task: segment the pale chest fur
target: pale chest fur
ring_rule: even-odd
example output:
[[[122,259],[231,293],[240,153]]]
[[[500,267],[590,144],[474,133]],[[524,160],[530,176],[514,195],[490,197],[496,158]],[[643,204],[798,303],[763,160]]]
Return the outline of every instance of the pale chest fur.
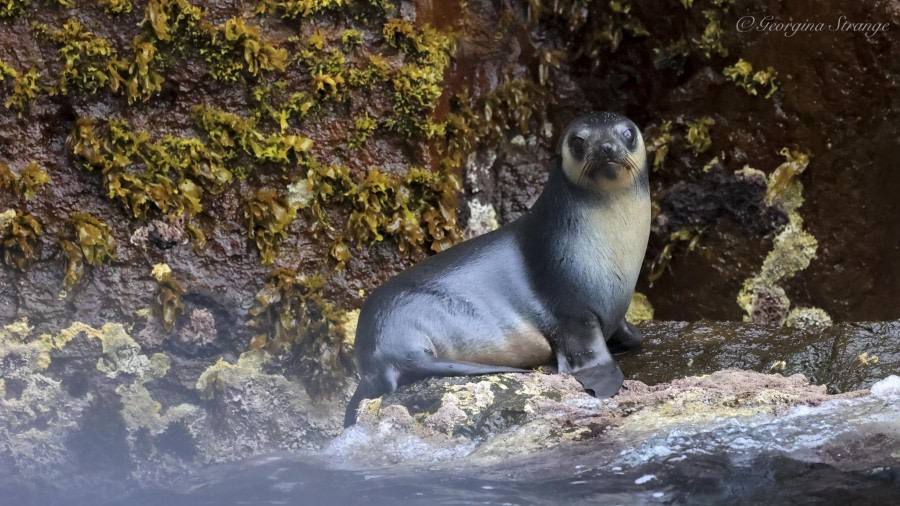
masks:
[[[615,201],[601,207],[583,210],[579,220],[580,229],[569,246],[575,269],[587,289],[583,295],[595,298],[590,304],[600,312],[605,324],[612,325],[622,318],[630,302],[640,271],[649,238],[651,214],[649,196],[641,191],[617,197]]]

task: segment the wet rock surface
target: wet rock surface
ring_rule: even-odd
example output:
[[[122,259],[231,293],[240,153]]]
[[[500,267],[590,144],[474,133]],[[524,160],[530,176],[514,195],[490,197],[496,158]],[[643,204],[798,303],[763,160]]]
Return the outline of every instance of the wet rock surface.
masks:
[[[403,394],[386,398],[380,406],[320,453],[301,456],[280,454],[214,468],[170,491],[144,491],[114,504],[213,504],[231,497],[243,497],[262,505],[302,499],[324,505],[363,501],[369,504],[525,504],[552,502],[638,502],[646,504],[679,504],[688,503],[791,504],[841,500],[866,503],[900,497],[900,470],[895,466],[900,452],[900,377],[891,376],[875,384],[871,390],[831,397],[799,376],[786,377],[726,370],[703,378],[687,378],[653,388],[630,380],[617,399],[601,401],[579,394],[567,380],[547,382],[521,375],[505,375],[484,380],[495,388],[497,399],[489,403],[478,384],[454,385],[452,381],[433,381],[421,387],[414,396]],[[494,425],[487,437],[438,435],[427,423],[435,414],[409,415],[419,410],[429,392],[432,402],[448,406],[447,395],[455,396],[457,403],[484,414],[516,405],[529,414],[515,423]],[[533,445],[522,433],[534,431],[542,442],[557,437],[549,450]],[[545,418],[557,430],[545,434],[535,421]],[[504,440],[500,451],[492,443]]]
[[[267,371],[265,353],[257,352],[208,366],[202,361],[144,351],[124,327],[113,323],[96,329],[81,323],[57,334],[35,335],[25,323],[0,328],[0,365],[4,380],[0,409],[0,433],[7,442],[0,457],[4,472],[0,490],[22,499],[21,504],[61,502],[60,495],[83,494],[86,504],[148,487],[156,494],[180,484],[185,476],[213,480],[215,485],[178,498],[188,504],[229,489],[221,475],[205,474],[208,467],[239,461],[216,472],[241,474],[225,481],[266,498],[268,489],[253,490],[248,480],[271,467],[257,468],[258,457],[287,449],[300,454],[282,454],[287,476],[297,474],[313,482],[309,494],[326,493],[315,487],[341,476],[353,482],[371,473],[389,480],[374,487],[374,497],[387,501],[395,487],[406,491],[408,466],[501,466],[509,460],[586,445],[603,447],[602,462],[618,460],[625,448],[652,450],[646,441],[662,434],[703,433],[680,443],[680,453],[695,443],[729,445],[715,438],[712,428],[734,424],[735,439],[748,419],[776,422],[805,407],[842,406],[835,416],[864,417],[881,411],[865,389],[887,396],[895,383],[875,382],[897,371],[897,322],[844,324],[821,330],[794,330],[731,322],[648,322],[639,325],[647,338],[641,349],[617,356],[629,379],[618,396],[602,401],[586,395],[575,378],[550,371],[469,378],[436,378],[412,384],[387,397],[363,403],[358,425],[341,433],[341,416],[347,393],[326,403],[312,401],[300,383]],[[766,472],[826,474],[864,489],[875,482],[863,474],[814,465],[808,471],[793,453],[759,456]],[[673,478],[706,466],[721,470],[723,454],[712,451],[713,459],[689,454],[685,469],[673,462],[649,461],[628,469]],[[846,443],[874,448],[900,452],[895,439],[863,432]],[[615,474],[609,467],[595,470],[603,485],[621,481],[623,494],[635,491],[623,476],[635,481],[643,475]],[[858,452],[842,455],[841,466],[874,462]],[[473,483],[469,475],[446,474],[452,488]],[[758,444],[790,440],[794,437],[758,434]],[[738,478],[741,466],[732,466],[722,480]],[[336,471],[330,467],[342,461],[357,470]],[[537,474],[538,460],[524,466]]]
[[[786,377],[725,369],[702,377],[689,377],[653,386],[627,379],[621,391],[612,399],[602,400],[591,397],[572,376],[557,374],[502,375],[473,380],[450,378],[427,380],[381,399],[366,403],[361,407],[358,425],[330,444],[356,462],[372,456],[371,447],[385,448],[381,462],[399,462],[410,456],[403,451],[416,439],[442,449],[433,456],[429,451],[417,452],[423,460],[446,460],[440,455],[456,445],[472,445],[464,451],[469,462],[494,463],[507,458],[558,446],[563,443],[604,437],[619,430],[627,432],[639,429],[651,432],[681,425],[700,424],[716,419],[767,413],[777,415],[794,405],[817,405],[829,398],[823,386],[811,386],[803,375]],[[854,398],[863,394],[858,391],[842,394],[839,398]],[[392,454],[398,448],[401,455]]]
[[[617,356],[626,377],[653,385],[685,376],[708,374],[726,368],[737,368],[763,372],[777,372],[784,375],[803,374],[815,385],[825,385],[831,393],[868,388],[880,378],[900,372],[900,321],[843,323],[821,328],[788,328],[733,322],[674,322],[648,321],[638,325],[647,338],[638,351]]]

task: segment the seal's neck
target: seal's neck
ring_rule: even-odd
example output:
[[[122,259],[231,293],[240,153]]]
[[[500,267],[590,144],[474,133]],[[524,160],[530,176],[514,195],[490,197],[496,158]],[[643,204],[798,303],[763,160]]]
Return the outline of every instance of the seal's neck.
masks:
[[[649,201],[649,186],[645,170],[636,180],[633,186],[608,194],[593,193],[572,183],[562,170],[560,157],[556,156],[551,160],[548,180],[542,193],[529,212],[531,222],[529,227],[547,228],[546,233],[566,233],[567,223],[594,216],[606,209],[623,205],[627,207],[634,201]]]

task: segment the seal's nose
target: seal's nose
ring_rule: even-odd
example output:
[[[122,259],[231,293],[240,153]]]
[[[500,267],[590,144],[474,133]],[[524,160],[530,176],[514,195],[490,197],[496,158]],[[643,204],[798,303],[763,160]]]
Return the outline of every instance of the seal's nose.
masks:
[[[607,156],[611,155],[613,152],[613,148],[612,144],[608,143],[604,143],[603,145],[602,143],[601,149],[605,152]]]

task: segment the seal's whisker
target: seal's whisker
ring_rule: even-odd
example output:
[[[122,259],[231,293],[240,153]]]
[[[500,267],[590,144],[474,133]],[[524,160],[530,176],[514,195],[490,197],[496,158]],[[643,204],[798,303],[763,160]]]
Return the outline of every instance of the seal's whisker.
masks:
[[[579,175],[577,183],[580,183],[585,173],[588,166],[592,163],[592,159],[590,157],[586,157],[584,161],[583,160],[580,166]]]

